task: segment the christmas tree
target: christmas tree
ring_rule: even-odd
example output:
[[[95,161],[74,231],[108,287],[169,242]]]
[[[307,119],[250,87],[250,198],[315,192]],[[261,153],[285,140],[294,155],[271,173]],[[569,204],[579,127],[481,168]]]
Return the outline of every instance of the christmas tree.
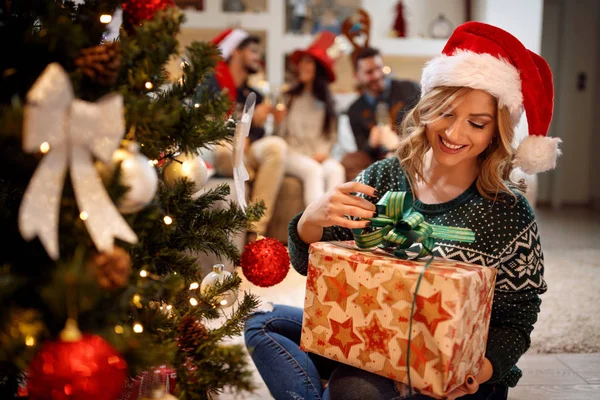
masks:
[[[0,243],[0,397],[50,398],[49,393],[62,393],[76,399],[118,399],[126,381],[159,366],[176,371],[176,395],[182,399],[207,399],[228,385],[240,391],[253,389],[243,347],[223,344],[225,338],[241,334],[244,322],[258,304],[254,295],[236,293],[242,280],[236,275],[216,271],[206,278],[199,273],[198,254],[210,252],[238,263],[240,255],[231,237],[248,229],[262,215],[262,205],[215,207],[228,199],[228,186],[199,191],[206,178],[205,166],[198,156],[200,149],[233,138],[236,122],[227,117],[231,106],[226,95],[190,99],[198,84],[210,74],[219,57],[218,50],[210,44],[195,43],[185,48],[180,77],[168,77],[166,65],[179,51],[177,38],[184,16],[169,0],[87,1],[1,0],[0,7],[0,224],[3,233]],[[106,41],[107,23],[118,8],[123,9],[123,23],[117,41]],[[217,327],[207,328],[208,320],[225,321]]]

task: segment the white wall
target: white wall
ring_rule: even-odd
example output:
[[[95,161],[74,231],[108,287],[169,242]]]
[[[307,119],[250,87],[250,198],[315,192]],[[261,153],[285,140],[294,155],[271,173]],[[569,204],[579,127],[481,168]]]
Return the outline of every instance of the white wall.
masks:
[[[552,197],[555,206],[562,204],[588,204],[592,197],[592,186],[598,186],[597,170],[592,170],[592,151],[597,158],[599,152],[591,150],[596,141],[593,133],[597,128],[595,112],[599,111],[596,105],[600,44],[598,31],[600,23],[600,2],[593,0],[563,1],[561,14],[563,18],[555,29],[560,30],[559,64],[555,79],[557,91],[558,106],[555,110],[555,134],[563,138],[563,156],[559,159],[559,163],[555,176]],[[587,88],[583,91],[577,90],[577,77],[579,73],[587,74]]]
[[[555,80],[555,92],[559,90],[557,83],[557,77],[560,73],[559,67],[560,63],[560,46],[562,29],[561,25],[563,9],[562,8],[563,4],[562,0],[546,0],[544,3],[542,44],[541,55],[545,58],[554,74]],[[538,201],[545,203],[552,203],[553,199],[553,184],[556,178],[557,171],[550,171],[539,175]],[[561,96],[555,96],[555,115],[549,129],[548,135],[554,137],[558,136],[557,127],[557,111],[561,106]],[[559,167],[562,162],[560,159]]]
[[[541,47],[543,0],[488,0],[483,4],[477,5],[483,9],[478,12],[478,17],[485,16],[482,21],[499,27],[509,32],[519,39],[527,48],[539,54]]]
[[[600,133],[597,128],[598,124],[596,117],[600,115],[600,54],[597,54],[596,73],[596,108],[592,122],[592,144],[590,154],[592,160],[590,182],[592,201],[595,207],[600,207],[600,178],[599,174],[600,168]],[[597,46],[600,46],[600,23],[597,23]],[[600,20],[600,11],[596,20]]]

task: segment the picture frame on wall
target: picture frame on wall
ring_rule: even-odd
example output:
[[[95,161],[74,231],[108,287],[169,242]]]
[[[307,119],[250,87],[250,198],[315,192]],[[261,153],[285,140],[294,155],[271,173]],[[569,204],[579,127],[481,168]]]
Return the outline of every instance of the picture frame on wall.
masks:
[[[268,11],[267,6],[267,0],[222,0],[222,8],[224,12],[234,12],[239,13],[243,12],[252,13],[259,13]]]
[[[174,0],[176,6],[183,10],[188,9],[194,9],[198,11],[204,11],[204,1],[206,0]]]
[[[310,34],[314,35],[322,31],[330,31],[335,34],[340,34],[341,22],[362,6],[362,0],[281,0],[286,2],[286,32],[298,35]]]

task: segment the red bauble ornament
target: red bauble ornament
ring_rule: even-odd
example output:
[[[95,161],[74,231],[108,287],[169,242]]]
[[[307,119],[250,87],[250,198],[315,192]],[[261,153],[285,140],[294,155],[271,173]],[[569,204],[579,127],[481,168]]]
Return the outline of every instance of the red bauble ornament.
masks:
[[[269,287],[280,283],[286,276],[290,267],[290,259],[287,250],[283,244],[277,240],[272,238],[267,238],[247,244],[241,258],[241,265],[244,276],[252,283],[261,287]]]
[[[143,21],[152,19],[157,12],[166,8],[175,6],[173,0],[127,0],[122,5],[124,19],[131,25],[140,25]]]
[[[118,352],[114,349],[101,337],[93,335],[83,335],[79,340],[51,342],[45,344],[36,355],[27,372],[27,388],[29,400],[113,400],[117,398],[122,390],[127,374],[127,364]]]

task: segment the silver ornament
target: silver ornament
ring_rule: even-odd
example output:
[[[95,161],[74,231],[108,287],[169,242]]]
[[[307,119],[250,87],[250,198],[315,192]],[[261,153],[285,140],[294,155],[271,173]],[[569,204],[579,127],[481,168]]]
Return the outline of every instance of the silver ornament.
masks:
[[[214,285],[219,282],[221,282],[232,275],[232,273],[228,271],[224,270],[224,264],[217,264],[213,266],[213,271],[210,273],[202,280],[200,289],[203,294],[210,289]],[[238,295],[237,290],[229,290],[219,297],[218,302],[221,308],[227,308],[232,306],[237,299]]]

